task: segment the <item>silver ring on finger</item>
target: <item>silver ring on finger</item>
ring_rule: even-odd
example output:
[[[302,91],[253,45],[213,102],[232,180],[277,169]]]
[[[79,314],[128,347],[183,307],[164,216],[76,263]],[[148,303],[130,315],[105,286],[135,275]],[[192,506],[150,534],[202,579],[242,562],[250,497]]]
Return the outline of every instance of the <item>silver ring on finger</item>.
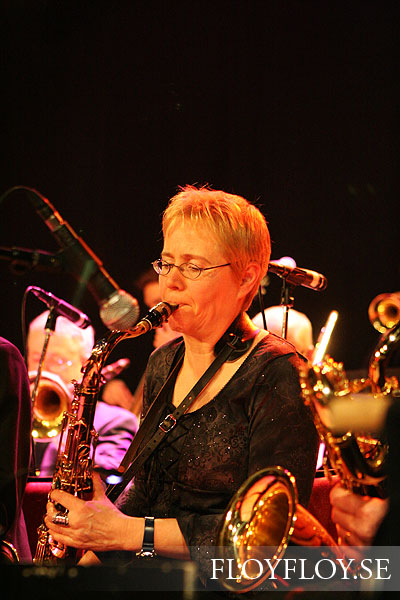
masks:
[[[58,512],[53,516],[52,521],[55,524],[66,526],[70,525],[69,524],[69,519],[68,514],[64,513]]]

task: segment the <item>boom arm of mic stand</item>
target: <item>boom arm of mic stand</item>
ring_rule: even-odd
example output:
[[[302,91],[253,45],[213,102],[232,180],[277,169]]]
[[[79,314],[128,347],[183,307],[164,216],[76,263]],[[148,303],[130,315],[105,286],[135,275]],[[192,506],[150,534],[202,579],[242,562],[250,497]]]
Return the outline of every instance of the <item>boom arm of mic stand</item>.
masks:
[[[22,248],[20,247],[6,247],[0,246],[0,260],[11,262],[10,266],[11,270],[17,274],[23,273],[31,269],[35,269],[43,271],[61,272],[64,271],[64,266],[63,251],[58,251],[57,253],[53,253],[42,250]]]

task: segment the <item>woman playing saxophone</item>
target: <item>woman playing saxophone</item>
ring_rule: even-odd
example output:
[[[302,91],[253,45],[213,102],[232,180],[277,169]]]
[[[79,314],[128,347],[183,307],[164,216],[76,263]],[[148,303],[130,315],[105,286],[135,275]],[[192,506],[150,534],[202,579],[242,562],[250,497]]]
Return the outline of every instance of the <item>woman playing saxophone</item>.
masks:
[[[159,417],[155,428],[182,403],[202,376],[228,346],[230,354],[179,420],[135,475],[134,484],[119,497],[115,507],[104,494],[100,479],[94,476],[94,497],[87,501],[53,489],[47,511],[46,524],[54,538],[64,544],[88,550],[81,562],[87,564],[100,560],[130,561],[135,554],[194,560],[205,587],[211,571],[208,549],[215,546],[220,525],[231,497],[247,478],[261,469],[278,464],[290,471],[296,479],[300,502],[306,506],[312,489],[318,449],[318,436],[309,410],[302,401],[298,370],[300,359],[291,343],[254,326],[246,312],[268,267],[270,252],[270,240],[265,218],[256,207],[243,198],[219,191],[189,187],[179,192],[171,201],[163,216],[164,244],[161,257],[152,264],[159,276],[161,301],[178,306],[169,319],[170,325],[180,336],[155,350],[147,366],[143,402],[144,416],[171,371],[174,376],[159,408]],[[68,526],[55,524],[56,511],[53,502],[59,503],[68,509]],[[115,556],[114,550],[126,551]]]

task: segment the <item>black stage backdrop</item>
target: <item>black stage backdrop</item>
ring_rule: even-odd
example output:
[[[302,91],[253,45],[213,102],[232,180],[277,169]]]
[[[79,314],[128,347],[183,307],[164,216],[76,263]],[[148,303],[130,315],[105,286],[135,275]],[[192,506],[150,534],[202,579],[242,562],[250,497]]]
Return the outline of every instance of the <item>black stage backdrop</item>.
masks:
[[[224,1],[110,1],[12,0],[2,3],[2,157],[0,194],[15,185],[29,186],[43,193],[101,259],[106,269],[122,288],[136,295],[134,279],[160,253],[160,214],[179,185],[205,184],[244,196],[260,206],[268,221],[273,242],[272,259],[291,255],[299,266],[319,271],[328,278],[328,289],[321,293],[302,288],[296,289],[294,307],[310,315],[316,338],[331,309],[340,313],[329,352],[349,370],[366,368],[370,353],[380,336],[368,320],[368,305],[377,294],[399,290],[398,211],[399,168],[398,153],[398,48],[400,7],[398,1]],[[11,272],[9,263],[1,261],[0,334],[21,347],[21,303],[28,285],[38,285],[71,302],[78,284],[69,273],[57,274],[33,270],[20,274]],[[8,197],[0,207],[1,245],[57,251],[57,244],[22,192]],[[125,340],[115,351],[115,357],[129,355],[133,362],[128,378],[133,387],[145,364],[150,340]],[[93,298],[86,292],[79,303],[96,325],[97,337],[106,333]],[[266,304],[279,304],[281,281],[272,275]],[[28,296],[26,308],[28,320],[46,308],[34,296]]]

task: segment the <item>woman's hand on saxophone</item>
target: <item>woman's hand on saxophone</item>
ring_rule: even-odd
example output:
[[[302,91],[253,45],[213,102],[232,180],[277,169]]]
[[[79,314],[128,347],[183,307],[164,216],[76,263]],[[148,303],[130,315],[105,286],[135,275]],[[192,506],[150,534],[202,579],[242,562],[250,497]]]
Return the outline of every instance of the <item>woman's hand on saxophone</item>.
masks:
[[[45,519],[45,523],[52,537],[58,542],[67,546],[95,551],[106,551],[118,549],[135,550],[140,547],[144,528],[143,519],[128,517],[118,510],[106,496],[99,473],[93,472],[93,495],[91,500],[82,500],[64,491],[58,490],[51,490],[51,502],[47,502],[47,513]],[[68,510],[68,525],[56,524],[52,520],[58,512],[54,503],[60,504]]]

